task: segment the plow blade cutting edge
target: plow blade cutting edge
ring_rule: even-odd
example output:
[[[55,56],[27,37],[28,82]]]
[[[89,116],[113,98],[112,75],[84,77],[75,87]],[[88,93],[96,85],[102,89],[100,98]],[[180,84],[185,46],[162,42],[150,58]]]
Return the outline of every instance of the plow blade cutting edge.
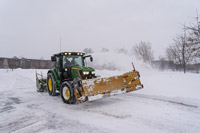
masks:
[[[143,88],[143,86],[140,81],[140,76],[139,72],[135,71],[130,71],[132,72],[129,72],[119,76],[115,76],[106,78],[98,78],[94,79],[82,80],[82,87],[81,91],[75,91],[75,94],[77,98],[77,103],[86,101],[89,99],[86,97],[99,95],[105,97],[112,95],[119,94],[136,90]],[[82,97],[84,96],[85,98]]]

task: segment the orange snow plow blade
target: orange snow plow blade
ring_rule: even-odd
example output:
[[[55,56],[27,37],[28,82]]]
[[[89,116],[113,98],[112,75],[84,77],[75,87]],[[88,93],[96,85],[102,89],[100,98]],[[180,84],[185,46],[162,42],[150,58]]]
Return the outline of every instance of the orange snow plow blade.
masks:
[[[121,92],[128,92],[143,88],[143,86],[141,83],[139,78],[140,78],[139,72],[135,71],[132,71],[119,76],[115,76],[106,78],[100,78],[84,80],[82,81],[83,89],[83,93],[82,93],[85,97],[99,95],[99,94],[103,94],[103,97],[110,96],[110,95],[115,93],[118,94]]]

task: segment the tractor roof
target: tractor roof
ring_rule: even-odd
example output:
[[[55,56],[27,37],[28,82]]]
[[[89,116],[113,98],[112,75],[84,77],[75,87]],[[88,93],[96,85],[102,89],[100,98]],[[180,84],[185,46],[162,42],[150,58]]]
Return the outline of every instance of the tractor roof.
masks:
[[[81,56],[86,54],[82,52],[62,52],[60,53],[54,54],[55,56],[68,55],[68,56],[72,55],[76,55]]]

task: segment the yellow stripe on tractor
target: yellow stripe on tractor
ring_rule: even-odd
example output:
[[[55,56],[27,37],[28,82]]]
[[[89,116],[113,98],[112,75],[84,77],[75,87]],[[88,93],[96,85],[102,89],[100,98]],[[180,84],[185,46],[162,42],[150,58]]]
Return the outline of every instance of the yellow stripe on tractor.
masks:
[[[75,93],[76,96],[79,102],[82,102],[87,101],[89,96],[93,96],[101,94],[104,96],[102,97],[110,96],[110,93],[118,91],[127,92],[128,92],[143,88],[143,86],[140,81],[139,77],[140,77],[139,73],[136,71],[132,71],[119,76],[115,76],[106,78],[98,78],[94,79],[82,80],[82,90],[81,95],[85,96],[86,97],[81,99],[80,93]]]

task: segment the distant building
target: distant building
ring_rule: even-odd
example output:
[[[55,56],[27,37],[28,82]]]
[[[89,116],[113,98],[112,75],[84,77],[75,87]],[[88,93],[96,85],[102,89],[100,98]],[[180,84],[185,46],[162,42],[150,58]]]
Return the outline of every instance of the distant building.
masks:
[[[0,68],[3,69],[8,69],[6,68],[14,69],[18,68],[29,69],[49,69],[53,68],[55,64],[50,60],[45,60],[31,59],[21,58],[23,59],[13,58],[0,58]]]

